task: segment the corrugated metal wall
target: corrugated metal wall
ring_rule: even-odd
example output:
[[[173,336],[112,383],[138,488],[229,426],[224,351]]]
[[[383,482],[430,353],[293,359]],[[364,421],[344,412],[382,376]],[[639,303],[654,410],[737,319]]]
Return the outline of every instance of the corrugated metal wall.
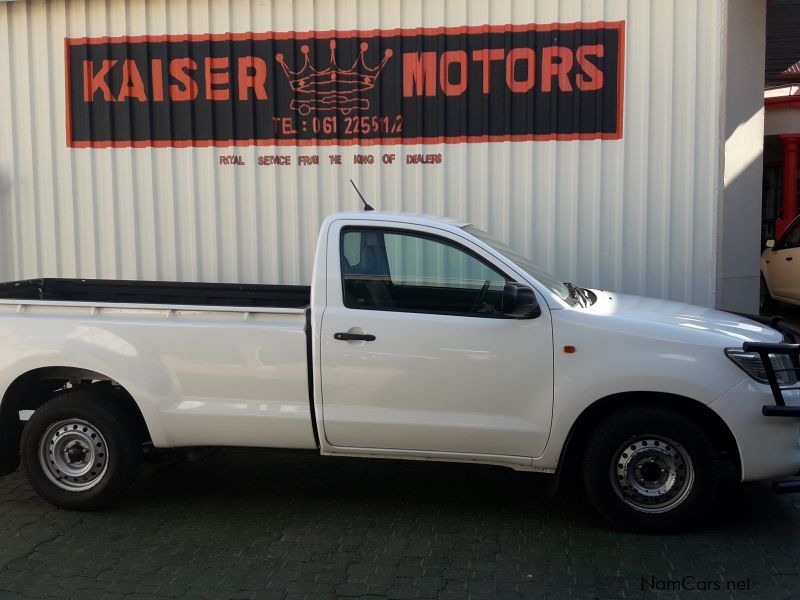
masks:
[[[562,278],[587,285],[708,304],[714,304],[715,235],[720,159],[720,79],[722,2],[613,0],[338,1],[188,0],[51,0],[0,3],[0,279],[46,276],[297,283],[310,281],[316,229],[326,214],[359,206],[348,181],[351,176],[378,209],[435,213],[471,221]],[[85,36],[403,28],[491,24],[613,21],[624,20],[626,36],[623,139],[619,140],[509,142],[357,148],[341,147],[343,166],[324,164],[333,147],[321,148],[319,167],[257,167],[257,157],[271,148],[165,148],[67,149],[65,139],[64,38]],[[443,165],[353,165],[351,157],[357,153],[443,153]],[[248,164],[244,169],[218,166],[219,155],[240,153]],[[281,148],[281,154],[308,154],[310,149]]]

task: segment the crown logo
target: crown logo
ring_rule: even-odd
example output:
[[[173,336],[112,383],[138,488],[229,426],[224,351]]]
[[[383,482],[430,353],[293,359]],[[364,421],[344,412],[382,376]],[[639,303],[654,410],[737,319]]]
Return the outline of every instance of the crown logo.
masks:
[[[309,115],[312,111],[330,111],[337,110],[346,116],[354,110],[369,110],[370,104],[368,99],[359,97],[360,93],[372,90],[380,73],[393,54],[392,49],[386,49],[380,63],[374,67],[370,67],[366,64],[365,55],[369,46],[365,41],[360,44],[360,51],[354,63],[348,68],[340,67],[336,60],[336,40],[330,40],[330,65],[321,71],[312,66],[309,56],[310,48],[305,43],[300,47],[305,60],[300,69],[294,71],[290,69],[281,53],[276,54],[275,58],[282,68],[296,97],[291,101],[290,108],[305,116]]]

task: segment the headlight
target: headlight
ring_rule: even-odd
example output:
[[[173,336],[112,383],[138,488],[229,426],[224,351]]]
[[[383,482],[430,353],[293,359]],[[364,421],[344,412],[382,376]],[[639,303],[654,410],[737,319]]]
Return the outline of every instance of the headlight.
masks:
[[[768,383],[766,372],[759,354],[754,352],[745,352],[740,349],[728,348],[724,352],[732,361],[752,378],[762,383]],[[776,372],[776,377],[777,381],[780,386],[790,386],[794,385],[798,382],[797,373],[794,369],[795,367],[789,355],[783,354],[768,354],[772,367]]]

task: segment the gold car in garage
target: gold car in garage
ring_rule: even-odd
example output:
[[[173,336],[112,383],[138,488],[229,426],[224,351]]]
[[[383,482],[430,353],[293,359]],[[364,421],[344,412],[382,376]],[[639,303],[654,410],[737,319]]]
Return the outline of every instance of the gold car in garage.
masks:
[[[761,256],[761,282],[760,307],[762,312],[769,312],[774,309],[777,301],[800,305],[800,215],[792,221],[778,241],[768,240]]]

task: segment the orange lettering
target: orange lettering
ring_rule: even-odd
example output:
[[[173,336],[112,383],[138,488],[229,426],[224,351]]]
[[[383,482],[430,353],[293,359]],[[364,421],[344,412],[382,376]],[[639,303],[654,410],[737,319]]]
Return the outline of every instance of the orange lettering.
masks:
[[[482,90],[484,94],[490,93],[490,71],[491,61],[503,60],[504,56],[504,49],[484,49],[482,50],[474,50],[472,56],[474,61],[482,63],[482,71],[483,77]]]
[[[249,89],[253,90],[257,99],[262,100],[268,99],[268,95],[265,86],[267,75],[267,64],[263,59],[252,56],[240,57],[238,63],[238,98],[242,101],[247,101],[249,97]]]
[[[579,47],[576,53],[577,61],[584,74],[578,74],[576,77],[576,85],[580,90],[589,91],[596,90],[602,88],[604,83],[604,74],[594,63],[587,59],[587,56],[604,57],[604,45],[600,44],[594,45],[584,45]]]
[[[513,92],[522,93],[527,92],[533,88],[535,84],[535,52],[532,48],[515,48],[510,51],[506,60],[506,82],[509,88]],[[516,79],[516,66],[518,61],[527,61],[527,67],[526,76],[524,80],[520,80]]]
[[[403,57],[403,96],[406,97],[425,95],[426,96],[436,96],[435,82],[436,72],[436,56],[435,52],[424,52],[422,53],[405,53]]]
[[[555,46],[550,46],[543,49],[542,70],[542,92],[548,92],[552,91],[552,78],[555,74],[558,79],[558,86],[560,91],[572,91],[572,87],[568,75],[573,65],[573,54],[570,48]]]
[[[460,95],[466,90],[468,82],[467,53],[462,50],[457,50],[453,51],[447,51],[442,54],[440,61],[440,84],[444,93],[449,96]],[[451,65],[459,65],[459,80],[454,84],[450,79]]]
[[[145,102],[147,99],[142,78],[138,68],[134,60],[127,59],[123,61],[122,70],[123,77],[118,96],[117,101],[122,101],[130,97],[136,98],[139,102]]]
[[[182,58],[170,60],[170,75],[178,81],[178,84],[172,84],[169,86],[170,94],[170,99],[178,101],[187,101],[194,100],[198,94],[198,89],[197,84],[189,73],[185,69],[197,70],[197,63],[193,60],[189,58]]]
[[[93,73],[93,62],[90,60],[83,60],[84,87],[84,102],[93,102],[95,93],[101,89],[104,101],[111,102],[115,99],[107,83],[106,78],[110,70],[119,61],[115,60],[103,60],[102,65],[97,73]]]
[[[151,79],[152,97],[153,101],[164,101],[163,77],[162,64],[162,59],[151,59]]]
[[[213,85],[228,85],[230,82],[229,74],[227,70],[229,66],[229,57],[224,57],[216,58],[206,57],[204,62],[205,66],[205,86],[206,98],[210,100],[228,100],[230,96],[230,89],[215,89]],[[219,69],[227,69],[222,72],[214,72]]]

